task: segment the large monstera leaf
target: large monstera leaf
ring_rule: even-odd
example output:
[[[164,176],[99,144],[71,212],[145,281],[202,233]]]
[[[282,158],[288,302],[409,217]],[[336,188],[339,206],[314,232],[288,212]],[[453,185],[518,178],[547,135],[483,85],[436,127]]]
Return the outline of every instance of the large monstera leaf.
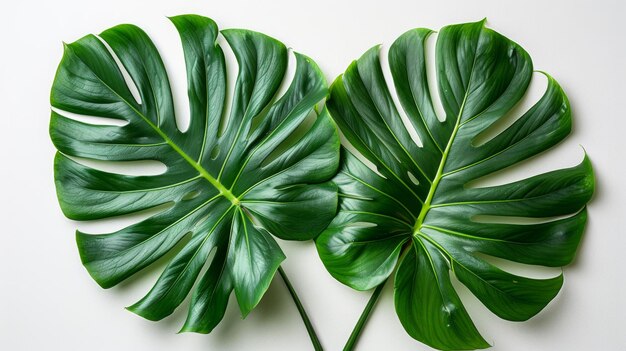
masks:
[[[296,53],[296,72],[287,91],[278,100],[276,95],[286,71],[288,52],[285,46],[273,38],[248,30],[225,30],[221,32],[236,56],[239,67],[232,102],[227,101],[225,59],[221,46],[217,44],[218,28],[212,20],[198,16],[178,16],[171,19],[181,37],[186,64],[191,121],[188,130],[183,132],[177,127],[167,74],[155,45],[140,28],[130,25],[121,25],[67,44],[52,87],[51,103],[56,109],[86,116],[104,117],[122,121],[124,125],[85,123],[53,111],[49,133],[58,151],[55,161],[55,177],[60,206],[67,217],[78,220],[93,220],[129,214],[159,206],[160,211],[146,219],[115,232],[96,235],[77,232],[77,242],[83,264],[95,280],[104,288],[112,287],[154,262],[180,243],[182,247],[173,257],[150,292],[128,309],[148,319],[159,320],[172,313],[187,296],[195,284],[184,331],[210,332],[222,318],[230,295],[234,291],[243,316],[247,315],[258,303],[285,256],[271,235],[288,240],[308,240],[320,233],[335,215],[337,201],[337,187],[329,180],[336,172],[339,160],[339,143],[334,124],[325,109],[318,115],[316,105],[328,95],[325,79],[312,59]],[[86,166],[72,157],[109,161],[155,160],[164,163],[167,170],[161,174],[136,176],[112,173]],[[126,72],[136,87],[137,100],[124,78]],[[227,103],[231,106],[229,117],[225,116]],[[206,273],[198,277],[206,264]],[[311,124],[311,112],[316,117]]]
[[[436,42],[436,70],[439,93],[445,114],[444,122],[437,119],[427,81],[424,43],[432,31],[427,29],[412,29],[396,40],[389,50],[389,64],[399,101],[423,145],[417,146],[403,123],[391,96],[381,69],[378,46],[368,51],[333,83],[327,107],[349,142],[377,168],[377,174],[347,150],[343,150],[339,174],[333,179],[339,185],[340,207],[338,215],[317,240],[320,257],[331,274],[340,281],[360,291],[382,284],[396,269],[394,289],[396,311],[403,326],[412,337],[438,349],[475,349],[489,346],[477,330],[451,283],[451,273],[495,314],[507,320],[522,321],[534,316],[556,296],[563,283],[562,275],[549,279],[531,279],[506,272],[483,259],[488,255],[526,264],[558,267],[571,263],[580,240],[587,215],[585,205],[592,195],[594,182],[591,165],[586,156],[582,164],[499,186],[473,187],[470,182],[516,164],[552,147],[567,136],[571,128],[571,113],[567,98],[555,80],[548,76],[547,90],[535,105],[501,133],[484,143],[478,143],[477,138],[508,113],[525,94],[533,73],[532,59],[520,46],[478,22],[444,27]],[[528,217],[542,219],[528,224],[511,224],[510,217]],[[481,223],[478,215],[486,215],[500,223]]]

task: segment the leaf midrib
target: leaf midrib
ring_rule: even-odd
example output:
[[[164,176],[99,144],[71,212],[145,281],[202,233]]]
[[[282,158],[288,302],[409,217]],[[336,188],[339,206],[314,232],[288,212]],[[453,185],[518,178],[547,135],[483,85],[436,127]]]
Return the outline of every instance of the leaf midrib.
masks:
[[[445,150],[443,153],[437,172],[434,178],[428,194],[413,228],[413,236],[417,236],[423,224],[425,218],[431,207],[431,203],[439,183],[442,178],[444,168],[452,145],[459,128],[459,123],[465,104],[468,94],[466,93],[458,115],[456,123],[447,145]]]
[[[145,116],[139,111],[129,104],[130,108],[137,114],[151,127],[156,131],[173,150],[180,154],[198,173],[210,182],[219,192],[223,196],[227,199],[234,205],[239,205],[239,199],[229,190],[224,186],[215,178],[211,175],[195,160],[188,155],[159,128],[155,125]]]
[[[197,162],[188,155],[170,138],[156,125],[149,120],[146,116],[134,107],[131,103],[112,88],[94,72],[94,76],[105,86],[123,102],[130,108],[146,123],[175,151],[180,155],[203,177],[209,181],[219,192],[219,194],[223,196],[227,199],[234,205],[239,205],[239,199],[228,189],[224,186]],[[78,55],[75,56],[84,64],[89,67]]]
[[[434,177],[426,199],[423,204],[413,229],[413,236],[417,237],[423,224],[425,218],[431,207],[431,203],[439,183],[445,174],[443,172],[449,154],[457,133],[461,126],[461,119],[470,90],[472,80],[477,56],[475,52],[468,82],[465,92],[463,100],[458,112],[454,128],[447,145],[442,155],[437,172]]]

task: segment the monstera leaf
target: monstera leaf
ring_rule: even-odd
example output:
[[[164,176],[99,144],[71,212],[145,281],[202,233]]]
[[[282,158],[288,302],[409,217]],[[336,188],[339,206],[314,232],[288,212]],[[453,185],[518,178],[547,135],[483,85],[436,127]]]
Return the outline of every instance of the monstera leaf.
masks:
[[[233,290],[244,317],[257,305],[285,256],[271,235],[288,240],[305,240],[313,238],[327,226],[336,211],[337,189],[329,180],[336,172],[339,160],[339,143],[334,124],[325,110],[313,116],[316,106],[328,94],[325,79],[313,61],[297,52],[295,75],[287,91],[278,100],[276,95],[286,71],[289,53],[283,44],[272,38],[248,30],[225,30],[221,32],[236,56],[239,68],[232,101],[227,101],[225,59],[221,46],[217,44],[218,28],[212,20],[198,16],[179,16],[171,19],[181,37],[186,63],[191,121],[188,130],[182,131],[177,127],[167,74],[156,47],[140,28],[130,25],[121,25],[67,44],[52,87],[51,105],[59,111],[118,120],[124,124],[98,124],[81,121],[53,111],[49,133],[58,151],[55,161],[55,178],[60,206],[67,217],[78,220],[93,220],[129,214],[156,207],[161,210],[146,219],[115,232],[96,235],[77,232],[76,237],[81,259],[91,276],[104,288],[109,288],[128,278],[167,253],[177,244],[182,247],[173,257],[150,292],[128,309],[150,320],[159,320],[172,313],[195,286],[183,331],[210,332],[222,318],[230,295]],[[152,160],[162,162],[167,168],[162,174],[141,176],[112,173],[84,165],[78,158],[108,161]],[[232,106],[226,117],[226,105]],[[206,273],[198,277],[206,264]],[[127,84],[126,73],[132,82]]]
[[[580,240],[587,215],[585,205],[592,195],[594,180],[589,159],[572,168],[558,170],[508,184],[484,187],[473,186],[470,182],[516,164],[552,147],[567,136],[571,128],[571,113],[567,98],[555,80],[548,76],[547,90],[535,105],[501,133],[484,143],[479,142],[486,131],[509,113],[526,92],[533,73],[532,59],[520,46],[479,23],[446,26],[441,30],[436,43],[436,68],[439,93],[445,114],[444,122],[437,119],[426,77],[425,40],[433,32],[427,29],[410,30],[395,41],[389,50],[389,64],[398,98],[422,145],[417,146],[403,123],[391,96],[381,69],[378,47],[374,47],[353,63],[333,84],[327,107],[349,142],[377,168],[375,173],[350,152],[343,150],[339,174],[334,179],[340,191],[340,211],[335,219],[316,241],[320,256],[331,275],[355,289],[364,290],[379,286],[396,270],[394,288],[396,312],[406,331],[415,339],[442,350],[484,348],[489,346],[477,330],[451,283],[451,273],[495,314],[507,320],[522,321],[534,316],[556,296],[563,283],[562,276],[539,280],[513,275],[491,264],[484,254],[526,264],[558,267],[571,263]],[[524,225],[511,223],[510,217],[536,218],[541,219]],[[490,216],[489,223],[483,223],[480,216]]]

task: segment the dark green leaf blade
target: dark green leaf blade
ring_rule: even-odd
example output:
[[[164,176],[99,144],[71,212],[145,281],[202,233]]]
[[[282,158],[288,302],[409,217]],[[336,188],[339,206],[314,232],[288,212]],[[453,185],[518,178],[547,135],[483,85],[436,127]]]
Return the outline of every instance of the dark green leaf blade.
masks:
[[[231,237],[228,252],[227,262],[234,285],[234,289],[243,317],[247,316],[250,311],[256,306],[267,289],[279,265],[286,257],[278,245],[265,230],[256,228],[242,210],[238,209],[233,218],[232,231],[233,237]]]
[[[563,280],[562,274],[556,277],[547,279],[530,279],[508,273],[475,257],[464,255],[459,255],[459,261],[453,261],[452,268],[457,278],[465,285],[495,314],[504,319],[516,321],[524,321],[539,313],[557,294],[562,286]]]
[[[192,297],[187,318],[180,332],[187,332],[210,333],[223,318],[228,302],[229,297],[233,289],[232,282],[227,270],[226,261],[227,250],[225,248],[226,243],[217,248],[216,254],[207,271],[198,283],[197,287],[194,291]]]
[[[374,172],[344,149],[339,174],[335,177],[340,197],[339,214],[316,241],[321,260],[334,277],[353,288],[363,290],[377,286],[397,270],[394,287],[397,312],[407,332],[416,339],[439,349],[470,349],[488,346],[476,330],[449,282],[451,271],[496,315],[509,320],[526,320],[540,311],[556,296],[562,285],[562,276],[542,280],[516,276],[483,261],[479,255],[484,254],[522,263],[558,267],[571,263],[582,236],[587,216],[585,207],[592,195],[595,183],[591,164],[587,157],[577,166],[541,174],[507,184],[484,187],[475,187],[475,181],[548,150],[566,137],[571,132],[571,112],[568,98],[555,80],[545,73],[548,83],[545,93],[530,109],[496,136],[484,141],[496,122],[503,120],[526,93],[533,73],[531,57],[517,44],[485,26],[483,21],[444,27],[439,33],[435,53],[438,91],[445,115],[443,122],[436,115],[427,75],[426,40],[433,31],[424,28],[408,31],[395,41],[389,51],[389,65],[400,104],[419,137],[422,146],[412,145],[382,74],[377,46],[368,51],[334,81],[327,107],[351,145],[375,166]],[[442,311],[455,311],[457,322],[448,323]]]
[[[319,255],[331,274],[340,281],[358,290],[368,290],[383,282],[391,273],[396,265],[403,243],[407,241],[412,230],[411,223],[416,218],[402,200],[402,196],[407,194],[402,187],[394,187],[395,183],[376,174],[348,151],[343,148],[341,157],[342,163],[338,174],[334,179],[340,189],[340,211],[328,227],[316,241]]]
[[[210,230],[196,228],[195,232],[206,233],[205,235],[195,235],[173,259],[163,272],[149,293],[139,301],[127,309],[150,320],[159,320],[171,314],[182,302],[188,294],[213,249],[223,249],[223,243],[228,236],[224,234],[230,229],[233,209],[226,211],[214,211],[201,226],[211,226]],[[210,218],[222,213],[219,218]]]
[[[210,332],[222,319],[230,295],[234,290],[243,315],[247,315],[260,301],[284,256],[272,235],[291,240],[307,240],[317,235],[333,217],[337,204],[337,187],[330,181],[339,163],[339,141],[333,122],[325,111],[317,112],[316,107],[327,95],[326,82],[318,67],[310,58],[296,53],[295,75],[286,93],[280,99],[276,96],[286,71],[288,54],[285,44],[262,34],[240,29],[223,32],[237,59],[239,66],[230,116],[226,116],[226,65],[222,49],[217,41],[219,30],[213,21],[202,16],[187,15],[170,18],[180,35],[186,62],[191,119],[189,130],[178,130],[167,73],[155,46],[145,32],[133,25],[120,25],[104,31],[100,36],[90,35],[66,46],[51,92],[52,115],[49,133],[58,151],[55,161],[55,181],[60,204],[66,216],[80,221],[107,218],[153,209],[148,218],[114,232],[103,234],[76,233],[82,262],[95,280],[103,287],[110,288],[151,264],[182,242],[182,248],[173,257],[149,293],[128,309],[148,319],[159,320],[171,314],[193,289],[187,320],[181,331]],[[101,161],[156,161],[165,165],[165,172],[154,175],[132,175],[109,172],[85,165],[76,157]],[[92,116],[105,118],[103,124],[92,123]],[[80,114],[80,121],[65,113]],[[207,269],[196,285],[203,268]]]
[[[450,281],[447,261],[440,251],[428,241],[418,237],[414,239],[412,247],[399,264],[394,286],[395,308],[401,322],[409,334],[413,337],[424,342],[430,346],[442,350],[457,350],[480,349],[490,346],[480,335],[463,306]]]

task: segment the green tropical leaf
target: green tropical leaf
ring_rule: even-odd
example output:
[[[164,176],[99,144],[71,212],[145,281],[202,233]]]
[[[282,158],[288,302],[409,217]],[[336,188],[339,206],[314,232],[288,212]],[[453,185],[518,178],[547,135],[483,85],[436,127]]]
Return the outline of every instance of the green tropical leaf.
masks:
[[[149,293],[128,309],[150,320],[158,320],[170,315],[193,289],[192,299],[183,331],[210,332],[222,319],[230,294],[234,291],[243,317],[257,305],[285,256],[271,235],[288,240],[309,240],[319,234],[334,216],[337,204],[337,188],[329,179],[336,173],[339,161],[339,142],[335,127],[326,110],[317,113],[316,105],[327,96],[327,87],[324,77],[314,62],[306,56],[295,53],[296,67],[294,77],[284,96],[276,97],[288,65],[288,51],[281,42],[259,33],[236,29],[220,31],[236,56],[239,67],[229,116],[225,116],[227,102],[225,57],[217,40],[219,30],[213,21],[204,17],[189,15],[170,18],[181,37],[186,63],[191,120],[188,130],[182,132],[177,126],[167,73],[155,46],[145,32],[133,25],[121,25],[66,45],[51,91],[52,112],[50,134],[58,152],[55,159],[55,179],[60,205],[66,217],[77,220],[93,220],[125,215],[156,207],[160,211],[146,219],[115,232],[97,235],[77,232],[76,237],[82,262],[94,280],[104,288],[112,287],[153,263],[181,242],[182,248],[173,257]],[[157,175],[130,175],[113,173],[87,166],[77,158],[107,161],[153,160],[164,164],[167,170]],[[61,111],[122,121],[103,125],[69,118]],[[132,84],[136,87],[138,99],[132,94]],[[133,84],[125,83],[126,72]]]
[[[516,164],[552,147],[568,135],[571,128],[571,113],[567,97],[554,79],[547,75],[547,89],[535,105],[501,133],[484,143],[479,143],[477,138],[509,113],[527,91],[533,72],[532,58],[520,46],[485,26],[484,21],[444,27],[439,33],[435,52],[437,83],[446,120],[440,121],[436,115],[426,73],[425,43],[432,30],[413,29],[397,39],[389,49],[389,64],[399,101],[423,145],[418,146],[403,123],[386,83],[379,59],[379,47],[372,48],[356,61],[333,83],[327,107],[347,139],[379,172],[374,172],[348,150],[343,149],[339,173],[334,179],[341,193],[339,214],[317,240],[319,254],[326,267],[336,279],[356,289],[365,290],[381,285],[396,269],[394,289],[396,311],[403,326],[413,338],[441,350],[485,348],[489,346],[477,330],[451,283],[451,273],[499,317],[514,321],[527,320],[536,314],[556,296],[563,282],[562,275],[549,279],[532,279],[508,273],[485,260],[484,254],[526,264],[557,267],[571,263],[581,238],[587,215],[585,208],[595,186],[589,159],[572,168],[558,170],[508,184],[483,187],[472,186],[470,182]],[[511,217],[528,217],[541,219],[530,224],[516,224],[506,220]],[[482,223],[479,216],[495,217],[497,223]]]

